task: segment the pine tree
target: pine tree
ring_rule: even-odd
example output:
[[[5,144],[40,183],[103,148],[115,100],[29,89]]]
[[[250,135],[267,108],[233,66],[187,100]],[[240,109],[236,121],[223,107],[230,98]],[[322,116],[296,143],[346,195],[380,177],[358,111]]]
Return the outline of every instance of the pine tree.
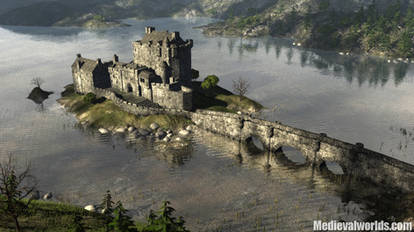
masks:
[[[113,212],[113,206],[114,202],[112,201],[112,197],[109,190],[107,190],[107,191],[103,198],[101,205],[100,205],[102,209],[102,213],[106,215],[111,215]]]
[[[107,232],[109,231],[109,227],[108,225],[112,220],[113,206],[114,202],[112,201],[112,197],[109,190],[108,189],[102,200],[102,202],[100,205],[100,206],[102,209],[102,213],[104,214],[105,218],[105,224],[106,230]]]
[[[147,220],[147,225],[139,231],[144,232],[190,232],[184,227],[185,222],[181,216],[177,219],[171,215],[176,210],[170,206],[170,202],[166,201],[164,201],[162,206],[158,215],[159,216],[155,215],[153,211],[150,211],[150,214]]]
[[[111,223],[109,223],[109,227],[115,232],[128,232],[137,231],[133,228],[135,228],[134,224],[130,216],[127,215],[127,210],[123,207],[122,203],[118,201],[116,206],[114,210],[114,217]]]

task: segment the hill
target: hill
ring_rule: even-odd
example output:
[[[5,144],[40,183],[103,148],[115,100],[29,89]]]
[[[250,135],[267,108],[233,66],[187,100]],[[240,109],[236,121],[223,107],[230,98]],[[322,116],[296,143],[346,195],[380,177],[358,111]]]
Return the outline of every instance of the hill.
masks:
[[[266,35],[290,37],[303,46],[331,50],[336,50],[345,52],[366,53],[381,56],[409,58],[414,57],[413,43],[411,39],[414,35],[414,22],[413,5],[408,1],[391,0],[365,1],[314,0],[280,0],[276,1],[266,0],[260,2],[266,2],[266,7],[253,7],[248,8],[250,0],[244,0],[244,10],[237,10],[237,4],[232,5],[226,10],[216,14],[225,21],[203,27],[205,35],[224,35],[252,37]]]
[[[223,21],[203,27],[204,33],[208,35],[222,35],[252,37],[266,35],[288,37],[292,38],[298,43],[306,47],[334,50],[343,52],[364,53],[397,58],[414,58],[414,48],[412,39],[414,35],[414,18],[413,10],[414,4],[409,0],[258,0],[173,0],[169,1],[159,0],[86,0],[63,1],[25,0],[19,3],[14,3],[10,0],[6,0],[6,6],[0,13],[0,24],[6,25],[45,26],[83,26],[92,28],[105,26],[120,25],[117,20],[130,17],[139,18],[167,17],[172,16],[208,16],[223,19]]]

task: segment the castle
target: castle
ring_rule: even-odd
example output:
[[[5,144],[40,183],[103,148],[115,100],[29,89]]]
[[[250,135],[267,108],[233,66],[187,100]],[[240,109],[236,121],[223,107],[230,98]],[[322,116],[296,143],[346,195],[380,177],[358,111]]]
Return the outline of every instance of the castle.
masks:
[[[94,60],[83,58],[79,53],[76,59],[72,66],[72,73],[75,91],[79,93],[84,94],[91,92],[94,93],[97,88],[102,89],[107,89],[132,95],[138,99],[143,98],[166,108],[173,108],[187,110],[191,110],[192,106],[192,94],[191,83],[193,71],[191,67],[191,49],[193,45],[193,40],[188,40],[184,41],[180,36],[179,32],[156,31],[154,27],[146,27],[144,37],[140,40],[133,42],[133,61],[126,63],[120,62],[118,56],[114,55],[113,60],[108,62],[102,62],[101,59]]]

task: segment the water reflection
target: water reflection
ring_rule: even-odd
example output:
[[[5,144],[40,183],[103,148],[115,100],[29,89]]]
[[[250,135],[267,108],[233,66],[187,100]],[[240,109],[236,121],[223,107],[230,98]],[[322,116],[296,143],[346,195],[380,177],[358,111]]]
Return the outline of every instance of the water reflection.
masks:
[[[287,227],[266,222],[265,228],[272,230],[276,229],[296,231],[305,227],[304,231],[311,231],[310,223],[304,218],[330,218],[327,220],[368,220],[375,220],[397,218],[402,218],[410,212],[410,207],[403,206],[408,200],[401,203],[400,208],[396,207],[395,202],[387,201],[391,196],[403,199],[411,199],[411,195],[403,195],[397,192],[392,192],[388,189],[345,176],[341,167],[335,163],[329,162],[325,164],[326,169],[316,170],[316,167],[305,164],[305,158],[294,149],[286,147],[275,153],[265,151],[261,153],[251,153],[249,146],[241,144],[236,141],[218,136],[204,131],[198,131],[194,141],[207,145],[210,149],[224,151],[220,154],[235,160],[235,164],[251,169],[255,169],[267,174],[270,181],[264,188],[269,189],[279,188],[286,182],[292,181],[300,186],[291,186],[283,191],[277,191],[268,199],[262,199],[262,201],[284,201],[291,202],[290,207],[282,206],[277,210],[273,209],[263,213],[260,206],[255,207],[263,221],[274,221],[274,213],[282,213],[284,219],[281,223],[291,220],[298,220],[298,225]],[[336,200],[330,199],[313,198],[314,195],[335,192],[340,198]],[[237,228],[237,220],[225,223],[228,227]],[[381,200],[383,204],[389,204],[388,208],[384,206],[377,207]],[[297,214],[303,216],[302,221],[295,218]],[[243,229],[255,229],[244,226],[250,224],[245,222]],[[261,190],[256,194],[260,195],[267,190]],[[272,206],[272,202],[268,202],[266,207]],[[293,190],[295,197],[289,195]],[[357,191],[361,187],[365,191]],[[247,221],[252,219],[245,217]]]
[[[291,65],[295,57],[295,52],[298,51],[300,55],[300,63],[301,67],[309,66],[321,71],[322,75],[329,75],[334,74],[335,76],[342,77],[351,84],[355,79],[360,87],[367,82],[371,87],[383,86],[388,82],[390,73],[393,73],[394,84],[397,86],[402,82],[407,75],[409,64],[404,62],[394,63],[389,63],[385,60],[381,58],[364,56],[350,56],[340,55],[333,52],[303,49],[291,45],[288,40],[268,37],[258,39],[228,38],[227,46],[230,56],[237,45],[239,58],[243,56],[244,52],[253,54],[257,53],[260,47],[264,47],[265,54],[268,55],[269,51],[273,48],[278,59],[283,49],[288,49],[285,53],[286,57],[286,64]]]

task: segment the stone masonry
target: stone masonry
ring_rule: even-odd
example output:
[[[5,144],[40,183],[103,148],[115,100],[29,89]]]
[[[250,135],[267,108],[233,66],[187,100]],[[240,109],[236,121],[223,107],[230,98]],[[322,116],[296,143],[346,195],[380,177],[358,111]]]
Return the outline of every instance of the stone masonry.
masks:
[[[94,60],[83,58],[79,53],[72,67],[72,73],[75,89],[79,93],[85,94],[90,92],[95,93],[96,88],[105,89],[115,89],[121,92],[133,94],[137,97],[142,97],[167,108],[174,108],[188,110],[192,110],[192,89],[188,86],[191,86],[192,73],[191,64],[191,49],[193,45],[193,40],[188,40],[184,41],[180,36],[179,32],[155,31],[155,27],[145,27],[146,33],[141,40],[133,42],[133,61],[128,63],[120,62],[118,56],[114,55],[112,61],[102,63],[100,59]]]

